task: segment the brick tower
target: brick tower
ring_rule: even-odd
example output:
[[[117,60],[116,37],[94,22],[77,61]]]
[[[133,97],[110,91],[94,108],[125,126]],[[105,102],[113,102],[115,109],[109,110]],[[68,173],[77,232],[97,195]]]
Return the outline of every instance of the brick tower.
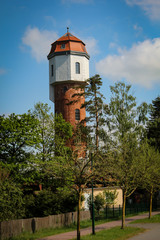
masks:
[[[72,95],[76,93],[80,93],[81,89],[81,85],[85,83],[85,82],[89,77],[89,56],[86,50],[85,45],[82,41],[71,34],[70,34],[67,27],[67,33],[65,34],[51,45],[51,50],[48,56],[49,64],[49,82],[50,100],[55,103],[55,113],[62,113],[64,119],[69,122],[74,126],[80,121],[84,119],[86,115],[85,108],[80,109],[82,102],[83,104],[86,98],[82,97],[75,103],[70,105],[66,105],[71,101],[76,100],[76,97],[73,98]]]

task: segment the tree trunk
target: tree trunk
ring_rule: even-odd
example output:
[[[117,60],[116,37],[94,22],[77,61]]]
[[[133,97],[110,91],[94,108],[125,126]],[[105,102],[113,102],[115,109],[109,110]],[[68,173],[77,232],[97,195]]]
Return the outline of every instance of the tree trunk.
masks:
[[[125,225],[125,214],[126,200],[126,192],[127,191],[123,190],[123,197],[122,210],[122,224],[121,229],[124,229]]]
[[[151,188],[150,191],[150,200],[149,213],[149,220],[151,218],[152,212],[152,206],[153,192],[153,188]]]
[[[82,192],[83,191],[79,190],[78,195],[78,202],[77,217],[77,240],[80,240],[80,216],[81,202],[81,198]]]
[[[97,94],[95,90],[95,101],[96,115],[96,150],[98,150],[99,142],[98,132],[99,128],[99,122],[98,115],[97,102],[96,97],[97,99]]]

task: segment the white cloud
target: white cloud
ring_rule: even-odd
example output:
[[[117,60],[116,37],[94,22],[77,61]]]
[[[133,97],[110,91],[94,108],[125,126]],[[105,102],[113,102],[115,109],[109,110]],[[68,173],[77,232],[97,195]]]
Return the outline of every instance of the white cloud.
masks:
[[[150,19],[155,20],[160,20],[160,0],[126,0],[126,3],[131,6],[136,5],[142,8],[145,12],[150,18]]]
[[[46,60],[50,50],[50,46],[54,41],[58,39],[58,36],[56,32],[52,31],[42,30],[42,31],[35,27],[34,28],[28,27],[25,32],[23,38],[22,36],[22,41],[24,45],[29,47],[33,58],[34,58],[39,62]]]
[[[153,85],[160,82],[160,37],[152,40],[146,40],[137,44],[134,44],[129,50],[118,48],[119,55],[109,55],[104,59],[100,61],[96,64],[97,71],[104,76],[114,81],[118,81],[124,79],[128,81],[133,84],[138,84],[149,88]]]
[[[83,41],[86,45],[87,52],[91,55],[95,55],[99,53],[99,48],[97,42],[98,41],[94,38],[92,37],[88,37],[90,38],[83,39]]]
[[[6,74],[6,69],[2,68],[0,68],[0,75],[2,75]]]
[[[137,37],[138,36],[142,34],[143,30],[143,28],[137,24],[136,24],[132,26],[134,27],[133,28],[136,32]]]

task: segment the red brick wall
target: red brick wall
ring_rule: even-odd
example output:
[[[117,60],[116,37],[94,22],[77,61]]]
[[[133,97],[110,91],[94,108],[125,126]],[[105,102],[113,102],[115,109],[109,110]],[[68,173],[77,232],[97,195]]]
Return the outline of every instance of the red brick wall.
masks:
[[[71,123],[71,125],[75,126],[78,121],[76,120],[75,119],[75,109],[79,109],[80,111],[80,121],[86,118],[86,113],[85,108],[80,108],[82,104],[83,104],[85,100],[84,96],[79,97],[81,98],[76,97],[72,98],[72,95],[76,93],[80,93],[82,91],[81,88],[77,89],[74,88],[80,86],[76,84],[78,83],[62,83],[54,86],[55,102],[55,113],[62,113],[64,119],[67,121]],[[66,104],[74,100],[78,100],[76,103],[69,105]]]

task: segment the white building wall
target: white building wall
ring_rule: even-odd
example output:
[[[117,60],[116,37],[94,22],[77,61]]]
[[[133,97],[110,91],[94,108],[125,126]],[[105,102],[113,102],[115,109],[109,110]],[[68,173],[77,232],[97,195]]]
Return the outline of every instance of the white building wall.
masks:
[[[61,55],[55,56],[49,60],[49,92],[50,100],[54,102],[54,83],[59,82],[68,81],[72,80],[73,81],[84,81],[88,79],[89,77],[89,60],[84,56],[72,55],[68,54],[70,55]],[[75,63],[78,62],[80,63],[80,74],[76,74]],[[53,77],[52,74],[51,69],[53,64]]]
[[[84,81],[89,78],[89,60],[84,56],[71,55],[71,80],[78,81]],[[80,63],[80,74],[76,74],[75,63],[78,62]]]
[[[55,80],[57,82],[69,80],[71,78],[70,69],[70,56],[68,55],[63,55],[54,57],[55,59],[55,69],[56,73]]]

